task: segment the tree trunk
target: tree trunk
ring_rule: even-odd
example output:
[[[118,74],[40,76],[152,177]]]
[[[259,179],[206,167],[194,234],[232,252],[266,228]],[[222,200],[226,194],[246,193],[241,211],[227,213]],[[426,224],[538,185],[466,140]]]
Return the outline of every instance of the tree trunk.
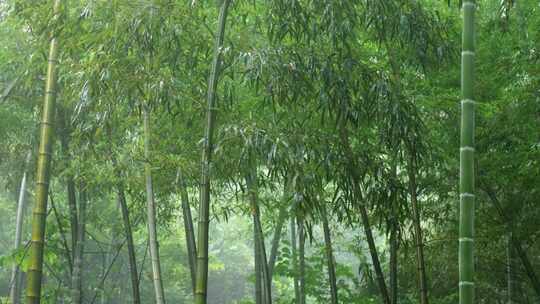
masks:
[[[428,304],[428,295],[427,280],[425,268],[425,264],[423,242],[423,235],[420,223],[420,210],[418,205],[417,196],[416,173],[416,168],[414,159],[412,156],[408,164],[409,190],[411,198],[415,242],[417,262],[417,267],[420,290],[420,304]]]
[[[337,282],[335,268],[335,261],[333,253],[332,245],[331,236],[326,208],[324,205],[322,211],[323,227],[324,233],[325,247],[326,257],[328,270],[330,290],[331,298],[331,304],[338,304],[338,297]]]
[[[295,301],[296,304],[300,304],[300,289],[299,285],[298,266],[297,250],[296,223],[295,216],[291,216],[290,223],[291,242],[292,266],[292,271],[294,278]]]
[[[218,28],[215,43],[214,56],[208,84],[207,109],[207,121],[205,131],[204,145],[201,162],[201,175],[198,234],[197,255],[195,304],[207,304],[208,263],[208,241],[210,198],[210,170],[213,151],[213,137],[216,112],[216,93],[219,76],[221,59],[221,55],[225,31],[226,19],[228,10],[231,0],[223,0],[219,13]]]
[[[459,304],[473,304],[475,291],[474,284],[474,255],[473,251],[474,239],[474,206],[475,202],[474,171],[474,119],[475,105],[473,91],[473,77],[475,48],[474,43],[474,13],[476,5],[474,0],[463,0],[463,26],[462,49],[462,68],[461,76],[462,80],[461,123],[460,157],[460,213],[459,236]]]
[[[82,303],[82,281],[83,259],[84,252],[85,234],[85,216],[87,200],[86,194],[86,190],[82,185],[79,190],[80,195],[79,200],[78,216],[77,239],[76,246],[73,252],[74,259],[71,286],[71,299],[73,304],[78,304]]]
[[[300,300],[300,304],[306,304],[306,295],[305,266],[305,240],[304,225],[304,221],[302,217],[298,217],[297,221],[298,223],[299,245],[299,286]]]
[[[391,304],[389,295],[380,263],[371,228],[369,221],[368,213],[364,203],[360,202],[358,206],[365,235],[377,280],[382,300],[386,304]],[[357,170],[358,169],[351,146],[350,145],[348,131],[345,122],[341,122],[340,131],[340,136],[344,150],[345,150],[348,164],[347,169],[352,178],[353,186],[353,192],[357,199],[361,201],[362,199],[362,193],[360,187],[361,178]]]
[[[183,175],[180,169],[178,169],[177,174],[177,184],[179,187],[181,198],[182,213],[183,213],[184,230],[186,239],[186,244],[188,255],[189,266],[190,270],[193,293],[195,296],[196,270],[196,259],[197,255],[195,237],[193,225],[193,221],[190,207],[188,194],[187,190],[187,186]]]
[[[143,105],[144,142],[145,166],[146,191],[147,201],[147,225],[149,236],[149,246],[152,269],[153,282],[155,293],[156,304],[164,304],[165,302],[163,286],[162,282],[161,269],[159,257],[159,247],[157,238],[156,217],[156,209],[154,197],[150,159],[150,130],[149,113],[146,105]]]
[[[28,166],[31,157],[31,153],[28,153],[24,164],[23,173],[20,186],[19,193],[17,210],[16,221],[16,226],[14,246],[14,250],[19,250],[21,246],[23,225],[24,218],[24,214],[26,195],[26,189]],[[19,260],[13,266],[12,270],[11,281],[12,287],[10,291],[10,298],[12,304],[18,304],[20,299],[20,275]]]
[[[33,211],[31,244],[28,270],[26,295],[28,304],[39,304],[41,297],[41,287],[46,220],[48,191],[49,187],[54,127],[53,128],[55,110],[57,74],[56,68],[58,53],[58,42],[55,33],[51,33],[51,37],[48,63],[47,82],[45,90],[45,97],[43,106],[42,115],[36,179],[35,203]],[[60,8],[60,0],[55,0],[54,7],[54,15],[59,16]]]

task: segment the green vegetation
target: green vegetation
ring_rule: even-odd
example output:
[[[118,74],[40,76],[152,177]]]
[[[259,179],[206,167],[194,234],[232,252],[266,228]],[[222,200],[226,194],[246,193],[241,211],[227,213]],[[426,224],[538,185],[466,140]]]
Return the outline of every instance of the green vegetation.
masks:
[[[346,0],[199,1],[158,0],[64,1],[0,0],[0,303],[54,303],[339,304],[407,304],[540,303],[540,12],[538,1]]]

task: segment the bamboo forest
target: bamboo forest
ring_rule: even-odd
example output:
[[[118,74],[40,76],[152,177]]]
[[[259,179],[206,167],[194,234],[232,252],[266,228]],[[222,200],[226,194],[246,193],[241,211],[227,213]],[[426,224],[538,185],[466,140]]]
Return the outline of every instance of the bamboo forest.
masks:
[[[191,304],[540,304],[540,2],[536,0],[0,0],[0,304]]]

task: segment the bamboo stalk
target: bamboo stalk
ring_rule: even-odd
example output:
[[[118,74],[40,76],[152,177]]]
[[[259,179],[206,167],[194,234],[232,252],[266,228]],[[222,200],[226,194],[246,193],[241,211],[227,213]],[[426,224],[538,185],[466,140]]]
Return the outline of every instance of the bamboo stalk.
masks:
[[[292,256],[291,260],[292,266],[292,270],[294,278],[295,303],[298,304],[300,303],[300,289],[298,276],[298,272],[297,249],[297,244],[296,225],[296,221],[295,216],[291,216],[290,222],[291,244],[291,252]]]
[[[81,185],[79,193],[78,223],[77,232],[77,239],[76,246],[73,251],[73,268],[71,286],[71,299],[73,304],[78,304],[82,303],[82,280],[83,258],[84,253],[85,233],[85,218],[87,199],[86,194],[86,190],[83,185],[82,187]]]
[[[475,55],[474,36],[474,14],[476,5],[474,0],[463,0],[463,7],[462,63],[461,76],[462,97],[460,157],[460,207],[459,252],[459,304],[474,304],[474,255],[473,251],[474,243],[474,205],[475,201],[474,168],[474,126],[475,104],[473,91],[474,81],[474,59]]]
[[[300,299],[299,304],[306,304],[306,281],[305,274],[306,276],[305,253],[305,229],[304,221],[303,217],[299,216],[297,217],[298,233],[299,245],[298,249],[299,259],[299,289]]]
[[[210,208],[210,182],[211,174],[210,170],[213,151],[213,137],[216,114],[216,93],[221,62],[221,56],[225,30],[226,20],[229,6],[232,0],[223,0],[219,13],[218,28],[215,43],[214,56],[211,70],[209,80],[207,102],[207,121],[205,129],[205,136],[204,145],[201,162],[201,176],[199,214],[199,218],[197,243],[197,264],[196,268],[197,272],[196,278],[195,299],[196,304],[207,304],[208,272],[209,210]]]
[[[28,304],[39,304],[41,300],[41,288],[43,268],[43,263],[48,193],[50,178],[54,125],[54,118],[56,98],[57,80],[57,72],[58,42],[57,37],[53,30],[51,36],[48,63],[47,80],[45,92],[40,130],[40,136],[36,180],[36,192],[35,204],[33,209],[31,243],[27,282],[26,298]],[[53,11],[56,19],[59,16],[61,0],[55,0]]]
[[[187,186],[182,172],[179,168],[177,171],[177,180],[176,184],[180,187],[181,202],[182,212],[183,216],[184,228],[186,240],[186,245],[188,253],[188,258],[193,292],[193,296],[195,296],[196,272],[196,260],[197,256],[195,236],[193,225],[193,221],[191,211],[187,189]]]
[[[369,250],[377,280],[380,294],[384,304],[391,304],[390,298],[377,251],[370,223],[367,209],[364,203],[362,202],[358,204],[358,209],[360,213],[362,224]],[[358,167],[356,163],[350,143],[349,138],[348,130],[345,122],[340,122],[340,137],[342,145],[346,152],[348,167],[347,169],[353,180],[353,192],[357,199],[362,199],[362,192],[360,186],[361,177],[357,171],[356,171]]]
[[[24,165],[23,174],[20,185],[18,202],[16,220],[16,229],[15,236],[14,249],[17,250],[21,248],[22,233],[24,216],[24,208],[26,199],[26,195],[27,189],[26,190],[27,178],[28,166],[31,155],[30,151],[27,155]],[[15,263],[12,270],[12,274],[10,282],[13,284],[10,293],[11,304],[19,304],[20,288],[20,270],[19,263]]]
[[[164,304],[165,302],[164,292],[161,271],[159,252],[159,248],[157,236],[156,219],[156,210],[152,178],[150,159],[150,129],[149,114],[147,105],[143,105],[144,144],[145,164],[145,177],[147,201],[147,225],[149,237],[149,246],[152,269],[152,273],[156,304]]]
[[[420,293],[420,304],[428,304],[427,276],[426,275],[424,254],[423,235],[420,223],[420,210],[418,204],[416,178],[416,168],[413,156],[411,156],[407,169],[409,178],[409,185],[408,185],[411,198],[414,232],[417,261],[417,270],[419,279]]]
[[[338,304],[338,294],[336,274],[335,266],[335,262],[332,245],[331,234],[328,221],[328,217],[325,204],[323,205],[322,210],[323,228],[325,244],[325,248],[327,264],[328,269],[329,283],[330,287],[331,301],[332,304]]]

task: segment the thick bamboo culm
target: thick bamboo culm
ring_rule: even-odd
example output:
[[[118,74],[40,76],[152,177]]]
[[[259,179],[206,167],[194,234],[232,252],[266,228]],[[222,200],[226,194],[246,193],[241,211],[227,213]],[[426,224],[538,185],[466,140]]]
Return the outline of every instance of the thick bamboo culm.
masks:
[[[474,127],[475,105],[473,90],[474,82],[474,60],[475,56],[474,37],[474,16],[476,5],[474,0],[465,0],[463,3],[463,23],[461,80],[462,94],[461,106],[462,110],[461,115],[460,165],[460,207],[459,240],[459,304],[470,304],[474,303],[474,255],[473,251],[474,243],[474,211],[475,207],[474,162],[475,147],[474,142]]]

